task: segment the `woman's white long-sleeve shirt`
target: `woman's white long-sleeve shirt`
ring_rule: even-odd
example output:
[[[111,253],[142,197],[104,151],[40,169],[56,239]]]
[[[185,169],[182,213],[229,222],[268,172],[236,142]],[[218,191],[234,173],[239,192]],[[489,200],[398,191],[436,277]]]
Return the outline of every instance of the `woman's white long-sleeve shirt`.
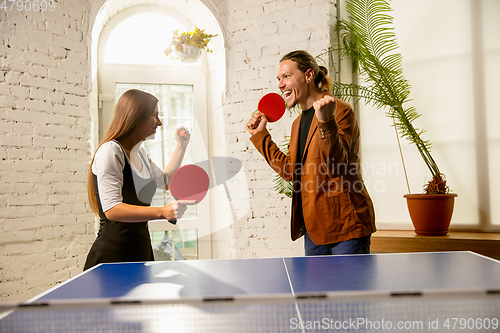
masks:
[[[137,144],[132,150],[130,159],[128,158],[123,149],[117,141],[108,141],[100,146],[95,154],[92,166],[92,173],[97,176],[98,186],[98,191],[103,212],[107,211],[123,201],[122,195],[123,179],[123,172],[125,165],[125,158],[127,160],[136,175],[145,179],[152,177],[155,179],[157,188],[166,190],[168,182],[166,173],[161,169],[150,159],[141,143]],[[148,164],[148,168],[144,164],[144,162]]]

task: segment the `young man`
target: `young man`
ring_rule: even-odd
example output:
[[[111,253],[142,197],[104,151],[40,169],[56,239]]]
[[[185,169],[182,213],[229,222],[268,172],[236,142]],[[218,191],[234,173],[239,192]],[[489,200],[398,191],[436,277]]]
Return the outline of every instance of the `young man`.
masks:
[[[371,234],[376,231],[373,204],[364,184],[360,173],[358,152],[359,148],[359,130],[355,116],[350,105],[330,95],[330,82],[327,69],[318,65],[313,57],[305,51],[294,51],[284,56],[281,60],[278,71],[278,87],[285,97],[288,107],[299,105],[303,111],[292,124],[288,154],[284,154],[272,140],[270,133],[266,130],[267,118],[261,113],[256,112],[247,124],[247,130],[252,135],[250,140],[272,168],[284,179],[293,182],[291,237],[293,241],[305,235],[305,255],[318,255],[369,253]]]

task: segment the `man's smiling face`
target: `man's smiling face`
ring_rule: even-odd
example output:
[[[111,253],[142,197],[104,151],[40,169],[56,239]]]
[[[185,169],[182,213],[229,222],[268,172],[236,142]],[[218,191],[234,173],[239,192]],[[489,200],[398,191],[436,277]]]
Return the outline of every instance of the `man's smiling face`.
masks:
[[[291,60],[285,60],[280,63],[278,70],[277,77],[279,82],[278,87],[285,97],[286,102],[288,107],[293,107],[297,104],[302,105],[307,97],[307,91],[306,74],[298,69],[297,63]]]

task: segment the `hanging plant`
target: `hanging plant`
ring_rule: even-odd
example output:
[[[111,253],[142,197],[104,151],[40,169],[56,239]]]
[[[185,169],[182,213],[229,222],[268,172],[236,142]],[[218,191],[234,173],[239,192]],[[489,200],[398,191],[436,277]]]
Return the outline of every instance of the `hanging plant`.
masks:
[[[170,46],[165,49],[164,52],[167,56],[175,55],[182,60],[184,59],[198,58],[202,50],[209,52],[213,52],[214,51],[208,48],[208,44],[212,38],[217,36],[217,34],[207,34],[204,29],[199,29],[196,25],[193,31],[187,31],[179,32],[179,30],[174,30],[173,35]]]

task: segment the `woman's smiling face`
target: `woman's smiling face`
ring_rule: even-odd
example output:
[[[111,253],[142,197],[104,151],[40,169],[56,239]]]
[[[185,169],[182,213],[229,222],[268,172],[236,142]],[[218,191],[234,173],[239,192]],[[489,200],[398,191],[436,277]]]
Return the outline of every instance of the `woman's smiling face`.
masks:
[[[161,120],[159,119],[159,115],[158,106],[156,106],[155,110],[151,116],[142,124],[138,130],[138,135],[141,140],[145,140],[145,139],[155,135],[157,127],[161,126],[162,124]]]

